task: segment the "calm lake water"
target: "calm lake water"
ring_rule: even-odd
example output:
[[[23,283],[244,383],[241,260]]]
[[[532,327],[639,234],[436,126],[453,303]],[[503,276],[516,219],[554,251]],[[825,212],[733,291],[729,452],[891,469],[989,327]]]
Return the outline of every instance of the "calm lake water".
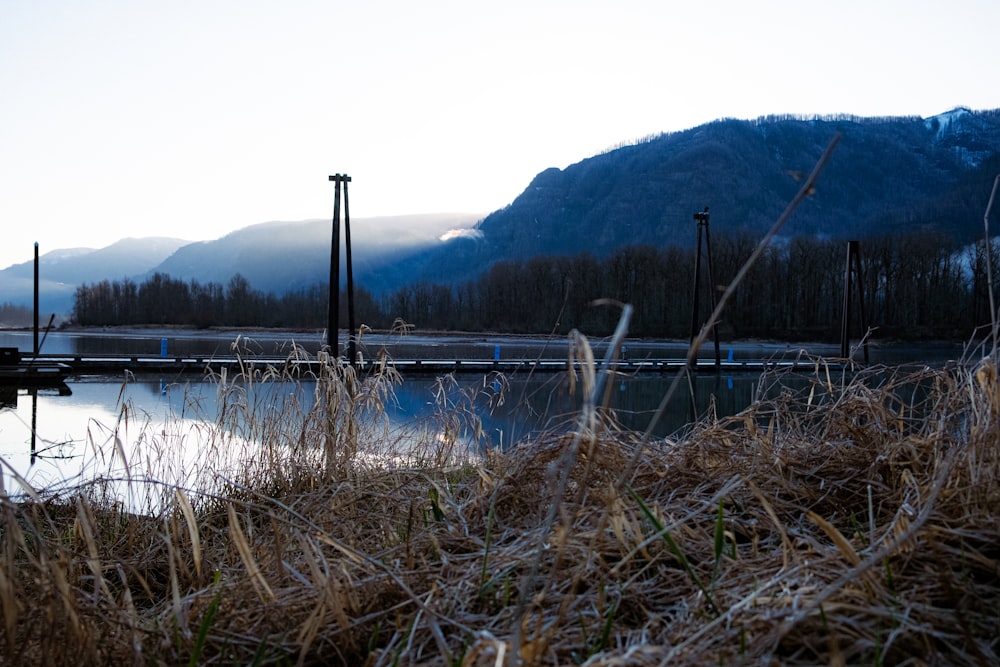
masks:
[[[157,376],[124,374],[120,377],[71,375],[63,389],[9,389],[0,398],[0,462],[4,487],[10,491],[19,476],[35,488],[51,489],[86,478],[97,468],[107,471],[112,452],[133,453],[147,443],[163,458],[165,449],[178,459],[172,465],[182,478],[191,448],[219,412],[218,385],[197,375]],[[443,381],[425,376],[406,376],[386,410],[392,424],[423,424],[436,429],[436,417],[446,406],[466,406],[482,420],[483,438],[476,446],[503,447],[539,432],[566,426],[577,415],[581,402],[579,387],[572,393],[565,373],[529,373],[525,371],[501,377],[471,373],[452,376]],[[158,355],[165,345],[171,355],[230,355],[237,335],[231,332],[53,332],[44,339],[43,353],[74,355],[101,354]],[[498,355],[505,359],[566,358],[567,341],[484,336],[436,337],[424,336],[384,337],[370,336],[361,342],[369,355],[384,346],[395,359],[491,359]],[[759,373],[726,374],[706,373],[693,377],[694,401],[686,383],[677,392],[653,433],[662,436],[676,432],[713,405],[719,415],[735,414],[747,406],[762,388]],[[675,376],[672,372],[615,377],[609,388],[610,403],[623,427],[644,431]],[[870,348],[871,363],[935,363],[963,357],[962,345],[939,345]],[[240,347],[252,354],[287,355],[292,340],[312,354],[324,344],[320,335],[307,332],[295,335],[268,333],[239,334]],[[781,343],[742,343],[721,346],[724,359],[791,359],[805,348]],[[682,358],[686,347],[680,342],[628,341],[628,358]],[[294,392],[307,404],[316,384],[307,382],[255,386],[250,400],[265,402]],[[31,332],[0,332],[0,346],[30,351],[34,345]],[[837,356],[839,346],[809,346],[809,354]],[[715,355],[710,343],[701,357]],[[599,355],[605,341],[593,341]]]

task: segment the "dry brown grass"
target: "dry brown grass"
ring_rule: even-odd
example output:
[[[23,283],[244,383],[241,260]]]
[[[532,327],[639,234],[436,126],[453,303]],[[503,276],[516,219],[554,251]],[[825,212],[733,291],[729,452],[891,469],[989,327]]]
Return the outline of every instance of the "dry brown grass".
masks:
[[[210,494],[190,488],[162,488],[157,512],[130,513],[83,485],[75,497],[17,494],[8,488],[0,499],[0,659],[5,664],[439,665],[882,664],[998,664],[1000,647],[1000,397],[995,368],[989,363],[915,372],[873,368],[841,383],[818,363],[811,390],[759,402],[735,417],[698,424],[679,438],[651,440],[615,428],[611,418],[583,420],[576,431],[553,434],[475,459],[434,442],[390,441],[374,405],[390,396],[392,374],[363,379],[333,365],[320,379],[313,406],[241,404],[239,384],[224,382],[219,390],[236,392],[223,413],[244,412],[229,425],[267,446]],[[233,456],[220,439],[217,455]],[[268,376],[246,369],[253,382]]]

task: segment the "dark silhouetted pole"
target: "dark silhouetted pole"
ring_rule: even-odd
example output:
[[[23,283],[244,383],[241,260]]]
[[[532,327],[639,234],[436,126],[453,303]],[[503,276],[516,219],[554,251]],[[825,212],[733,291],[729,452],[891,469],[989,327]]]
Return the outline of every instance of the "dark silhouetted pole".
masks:
[[[349,319],[348,351],[350,364],[356,365],[356,335],[351,244],[348,187],[351,178],[344,174],[329,175],[329,180],[335,182],[335,195],[331,251],[330,274],[330,300],[328,316],[328,344],[332,354],[339,357],[339,310],[340,260],[341,186],[343,186],[346,264]]]
[[[711,260],[711,248],[709,232],[709,218],[708,207],[705,207],[704,211],[693,215],[697,223],[697,234],[692,305],[692,316],[690,334],[690,342],[693,343],[699,332],[701,324],[699,320],[699,306],[701,283],[702,233],[704,228],[708,279],[710,299],[710,312],[714,312],[716,306],[715,289],[713,280]],[[721,358],[717,325],[713,325],[713,333],[716,362],[716,366],[721,366]]]
[[[33,305],[34,309],[33,322],[33,353],[36,358],[39,353],[39,244],[35,241],[34,248],[34,292]]]
[[[32,411],[31,432],[30,455],[30,464],[34,466],[36,459],[37,423],[38,392],[37,388],[31,388],[29,391],[32,397]]]
[[[329,176],[329,180],[335,182],[335,196],[332,225],[332,234],[329,285],[329,298],[327,336],[327,343],[330,353],[335,356],[339,356],[339,281],[340,247],[340,216],[341,174]]]

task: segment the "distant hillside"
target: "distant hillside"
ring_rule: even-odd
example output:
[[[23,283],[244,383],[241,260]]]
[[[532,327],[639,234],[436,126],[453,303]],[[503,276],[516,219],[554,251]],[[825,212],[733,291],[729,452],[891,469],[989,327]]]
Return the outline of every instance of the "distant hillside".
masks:
[[[81,284],[109,280],[119,280],[145,273],[190,241],[160,237],[126,238],[102,249],[79,248],[54,250],[39,254],[39,299],[41,312],[64,315],[70,312],[76,287]],[[34,259],[0,270],[0,302],[31,306],[34,296]]]
[[[311,220],[300,222],[273,222],[254,225],[236,231],[216,240],[186,245],[149,271],[168,274],[175,278],[227,284],[233,275],[240,274],[256,289],[280,294],[329,281],[332,220]],[[442,244],[439,238],[450,231],[467,229],[482,218],[482,214],[444,213],[351,219],[352,263],[356,276],[365,275],[375,281],[379,272],[399,258],[422,252]],[[343,230],[341,272],[346,271],[346,259],[343,255]]]
[[[468,235],[437,250],[415,256],[396,266],[398,285],[407,280],[450,281],[470,279],[498,260],[549,254],[593,253],[600,257],[625,244],[692,245],[697,237],[693,213],[710,206],[712,236],[734,234],[762,235],[781,213],[832,138],[839,132],[842,139],[818,184],[817,193],[798,209],[785,234],[848,238],[936,229],[963,241],[981,235],[983,210],[995,175],[1000,171],[1000,110],[976,112],[958,109],[929,119],[840,117],[817,119],[770,117],[751,121],[726,119],[606,152],[560,170],[552,168],[539,173],[514,203],[489,215],[476,228],[477,236]]]
[[[213,241],[194,242],[165,238],[127,238],[99,250],[84,248],[53,250],[40,255],[40,300],[43,313],[70,314],[77,285],[128,278],[138,283],[155,273],[163,273],[177,279],[227,285],[234,275],[241,274],[256,289],[279,294],[327,282],[329,278],[332,220],[312,220],[300,222],[271,222],[248,226]],[[403,257],[443,243],[439,237],[462,233],[482,218],[482,214],[444,213],[362,218],[351,220],[352,259],[356,275],[367,275],[374,281],[384,267]],[[33,299],[34,261],[29,261],[0,270],[0,303],[30,306]],[[346,261],[342,261],[342,270],[346,270]]]

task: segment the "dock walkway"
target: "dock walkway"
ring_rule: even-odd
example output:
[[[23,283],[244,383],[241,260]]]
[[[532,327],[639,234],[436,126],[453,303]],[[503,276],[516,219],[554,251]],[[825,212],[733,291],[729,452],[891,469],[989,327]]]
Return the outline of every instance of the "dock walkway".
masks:
[[[258,369],[272,368],[296,373],[318,373],[321,362],[313,357],[305,359],[271,356],[237,357],[233,356],[189,355],[150,356],[144,355],[75,355],[41,354],[36,357],[26,355],[20,360],[25,366],[56,367],[64,369],[64,375],[115,374],[127,371],[135,373],[201,373],[226,369],[231,372],[249,366]],[[559,372],[567,369],[567,359],[540,358],[515,360],[461,359],[392,359],[391,364],[402,374],[488,373],[493,372],[510,373],[527,371],[548,372]],[[816,360],[809,358],[792,360],[723,360],[718,364],[712,359],[699,359],[694,370],[705,372],[736,373],[758,373],[767,370],[784,369],[810,371],[816,369]],[[675,371],[687,365],[684,358],[644,358],[617,361],[617,370],[623,373],[650,373]],[[359,370],[370,371],[380,360],[369,358],[359,365]]]

